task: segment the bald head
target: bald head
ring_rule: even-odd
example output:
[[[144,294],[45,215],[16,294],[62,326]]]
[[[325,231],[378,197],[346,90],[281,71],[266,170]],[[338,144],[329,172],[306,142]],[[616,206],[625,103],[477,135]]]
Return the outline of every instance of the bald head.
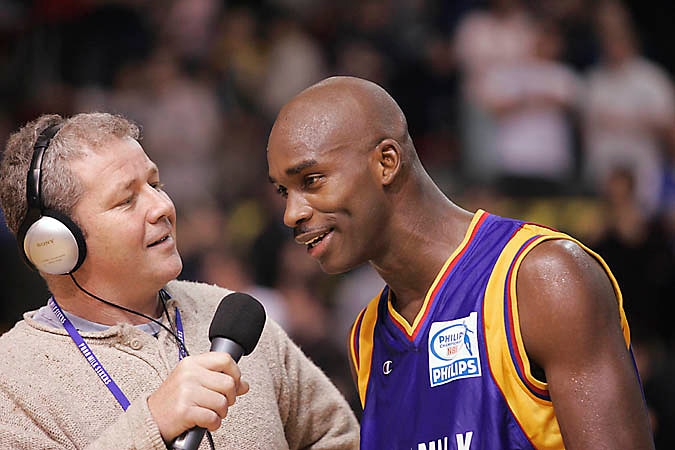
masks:
[[[291,141],[291,145],[312,148],[327,145],[332,147],[363,141],[375,143],[386,138],[392,138],[404,146],[411,146],[405,116],[396,102],[383,88],[373,82],[353,77],[330,77],[304,90],[285,105],[281,110],[274,125],[271,138],[280,134]]]

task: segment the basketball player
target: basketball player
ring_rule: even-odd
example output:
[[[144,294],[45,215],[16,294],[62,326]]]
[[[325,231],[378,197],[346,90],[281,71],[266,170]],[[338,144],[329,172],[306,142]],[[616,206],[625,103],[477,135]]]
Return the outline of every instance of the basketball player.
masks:
[[[569,236],[547,228],[478,211],[468,213],[445,196],[426,173],[416,153],[403,112],[385,90],[370,81],[347,77],[331,77],[301,92],[281,109],[270,133],[267,152],[270,180],[286,202],[284,222],[294,230],[295,238],[327,273],[340,273],[370,262],[387,284],[356,318],[351,334],[350,352],[362,407],[361,449],[378,449],[652,449],[653,445],[641,387],[630,349],[629,329],[624,315],[619,287],[600,257]]]
[[[249,448],[358,448],[358,423],[346,401],[326,376],[295,346],[277,324],[267,318],[256,349],[237,364],[227,352],[210,351],[209,326],[219,301],[232,292],[220,287],[175,280],[183,267],[176,245],[176,210],[160,181],[159,170],[140,146],[138,127],[119,116],[97,113],[63,118],[54,114],[40,117],[9,137],[1,166],[0,195],[8,226],[17,234],[28,263],[40,272],[52,294],[43,308],[29,313],[0,339],[0,447],[10,449],[156,449],[197,447],[174,446],[186,431],[198,427],[207,433],[200,448]]]

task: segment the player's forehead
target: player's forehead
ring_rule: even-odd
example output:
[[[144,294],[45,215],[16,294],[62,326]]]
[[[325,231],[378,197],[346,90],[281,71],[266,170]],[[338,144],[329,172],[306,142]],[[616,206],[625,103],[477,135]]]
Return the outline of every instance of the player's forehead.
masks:
[[[298,149],[304,152],[309,151],[321,151],[333,147],[349,136],[346,131],[351,125],[349,121],[345,120],[344,116],[337,111],[326,108],[321,108],[316,105],[310,109],[296,108],[287,112],[273,127],[270,139],[270,150],[281,149]]]

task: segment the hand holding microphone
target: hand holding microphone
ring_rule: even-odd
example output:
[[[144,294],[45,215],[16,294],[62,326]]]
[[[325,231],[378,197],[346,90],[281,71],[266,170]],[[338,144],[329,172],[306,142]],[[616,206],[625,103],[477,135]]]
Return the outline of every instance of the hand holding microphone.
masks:
[[[194,424],[205,425],[192,428],[174,440],[171,447],[174,450],[194,450],[198,448],[208,426],[216,430],[227,413],[227,408],[233,404],[237,396],[248,392],[248,385],[240,378],[241,374],[236,363],[242,356],[250,354],[256,346],[261,334],[266,318],[263,306],[251,296],[241,293],[232,293],[221,300],[210,326],[209,335],[211,342],[211,352],[189,357],[182,360],[158,390],[149,397],[148,404],[164,438],[175,436],[184,425],[186,420]],[[214,412],[218,415],[214,422]],[[177,432],[170,431],[179,428]]]

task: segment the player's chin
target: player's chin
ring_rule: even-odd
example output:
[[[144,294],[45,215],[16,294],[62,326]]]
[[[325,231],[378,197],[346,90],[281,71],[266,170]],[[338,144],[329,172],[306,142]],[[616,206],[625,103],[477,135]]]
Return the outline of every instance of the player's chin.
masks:
[[[349,271],[356,267],[356,264],[352,264],[348,262],[336,260],[329,258],[319,260],[319,263],[323,272],[331,275],[344,273]]]

